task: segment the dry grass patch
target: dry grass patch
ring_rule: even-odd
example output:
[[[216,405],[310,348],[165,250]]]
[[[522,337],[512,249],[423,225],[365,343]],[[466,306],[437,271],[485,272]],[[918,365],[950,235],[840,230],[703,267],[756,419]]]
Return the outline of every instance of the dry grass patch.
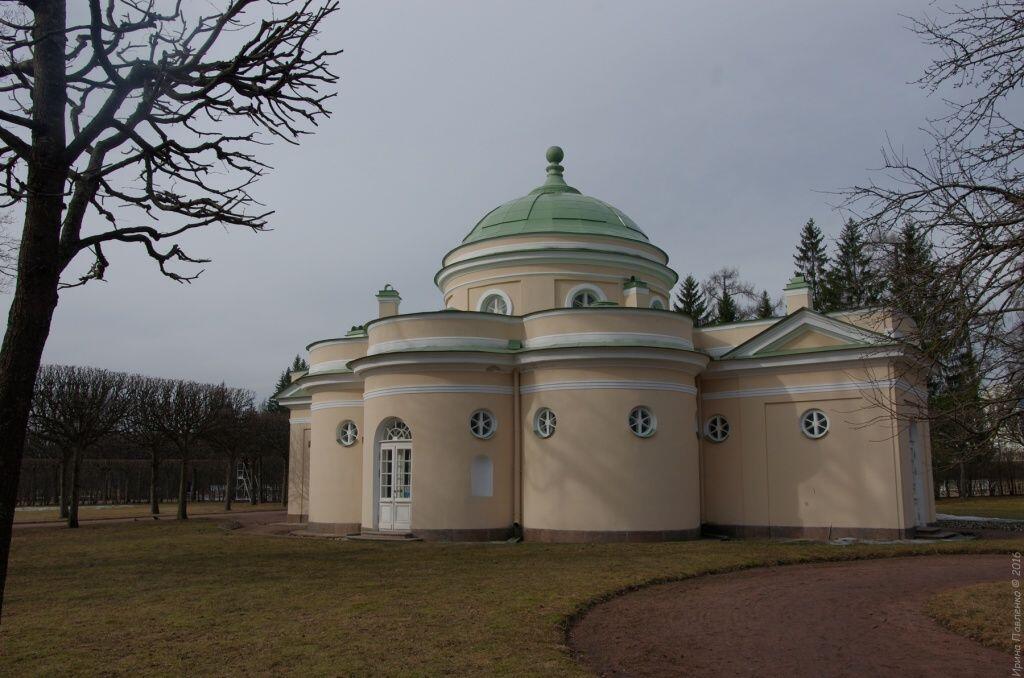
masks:
[[[1000,497],[985,497],[969,498],[962,500],[954,498],[950,499],[940,499],[936,501],[936,512],[941,513],[965,516],[975,516],[1024,520],[1024,496],[1004,496]]]
[[[121,505],[79,506],[79,520],[146,517],[150,517],[150,508],[148,504],[129,504]],[[15,523],[58,522],[62,520],[56,507],[34,507],[15,510]],[[224,512],[223,502],[197,502],[188,504],[189,515],[201,515]],[[280,503],[266,503],[254,505],[243,502],[234,502],[232,512],[284,510]],[[176,515],[177,507],[176,503],[160,503],[160,516],[172,518]]]
[[[594,600],[612,592],[656,580],[682,578],[708,572],[782,563],[952,552],[1009,552],[1021,542],[969,542],[915,546],[795,544],[705,541],[655,544],[554,545],[544,544],[388,544],[261,537],[222,531],[209,521],[98,524],[78,530],[20,530],[15,535],[7,604],[0,633],[0,675],[106,674],[331,675],[580,675],[585,672],[571,658],[564,643],[564,620]]]
[[[940,593],[934,596],[927,605],[927,613],[942,625],[954,632],[970,638],[990,647],[1012,653],[1014,591],[1008,578],[1005,582],[984,583]]]

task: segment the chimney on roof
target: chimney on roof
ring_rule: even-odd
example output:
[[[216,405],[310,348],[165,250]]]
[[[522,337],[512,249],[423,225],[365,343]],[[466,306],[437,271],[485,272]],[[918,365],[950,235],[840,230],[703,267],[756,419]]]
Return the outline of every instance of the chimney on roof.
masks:
[[[390,284],[386,284],[383,289],[376,294],[379,310],[378,317],[381,318],[398,315],[401,298],[398,292]]]
[[[787,315],[795,312],[803,308],[813,310],[813,305],[810,287],[802,275],[797,275],[792,278],[784,289],[784,293],[787,309]]]

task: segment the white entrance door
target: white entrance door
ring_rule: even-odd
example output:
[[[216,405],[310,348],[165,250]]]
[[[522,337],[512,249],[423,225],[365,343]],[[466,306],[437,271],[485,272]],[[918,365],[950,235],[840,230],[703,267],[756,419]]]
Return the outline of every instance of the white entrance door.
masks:
[[[913,485],[913,502],[916,525],[922,526],[928,523],[925,477],[924,458],[920,443],[917,421],[911,421],[908,431]]]
[[[411,444],[407,442],[400,443],[381,443],[378,472],[379,486],[378,530],[409,531],[411,524]]]

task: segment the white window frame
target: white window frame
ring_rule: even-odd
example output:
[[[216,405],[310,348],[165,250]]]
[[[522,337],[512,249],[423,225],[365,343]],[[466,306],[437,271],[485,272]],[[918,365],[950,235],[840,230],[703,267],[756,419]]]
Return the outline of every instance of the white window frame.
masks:
[[[535,412],[533,420],[534,433],[541,439],[549,439],[557,432],[557,415],[551,408],[545,407],[541,407]],[[550,423],[550,430],[546,433],[541,427],[541,416],[546,413],[552,414],[552,420]]]
[[[567,293],[565,300],[565,308],[573,308],[573,298],[579,293],[585,291],[589,291],[595,294],[599,301],[607,301],[607,296],[601,288],[593,284],[588,283],[575,286]]]
[[[798,425],[802,434],[809,439],[814,440],[819,440],[827,436],[831,429],[831,422],[829,416],[824,411],[819,408],[809,408],[802,413],[798,420]],[[824,423],[824,429],[821,433],[809,432],[805,426],[805,422],[808,416],[814,414],[820,414]]]
[[[665,302],[659,297],[653,297],[650,301],[649,308],[659,310],[666,310]]]
[[[724,442],[728,439],[731,433],[731,424],[726,416],[719,413],[717,413],[710,416],[706,421],[704,427],[704,435],[708,441],[716,444]],[[723,437],[719,438],[715,438],[712,432],[712,427],[713,423],[716,419],[720,419],[725,425],[725,433]]]
[[[358,425],[350,419],[346,419],[338,424],[336,431],[336,441],[344,447],[350,447],[358,441],[359,433]],[[349,424],[351,424],[353,433],[352,439],[347,443],[343,437],[343,429]]]
[[[627,418],[627,425],[631,433],[636,436],[644,439],[652,437],[657,431],[657,425],[658,421],[653,409],[648,406],[643,405],[639,405],[632,408],[631,409]],[[648,431],[644,432],[639,432],[633,429],[632,422],[635,412],[642,409],[650,416],[650,427]]]
[[[472,435],[477,438],[483,440],[487,440],[493,438],[498,428],[498,422],[496,416],[489,410],[482,408],[476,410],[470,415],[469,422],[469,428]],[[474,427],[474,422],[478,415],[485,415],[490,418],[491,424],[490,431],[485,434],[481,434],[476,431]]]
[[[478,301],[477,308],[477,312],[484,312],[484,305],[488,298],[492,296],[497,296],[503,299],[506,305],[507,311],[506,315],[510,316],[513,315],[513,305],[509,295],[500,289],[495,288],[487,291],[482,294]],[[498,316],[502,314],[494,314]]]

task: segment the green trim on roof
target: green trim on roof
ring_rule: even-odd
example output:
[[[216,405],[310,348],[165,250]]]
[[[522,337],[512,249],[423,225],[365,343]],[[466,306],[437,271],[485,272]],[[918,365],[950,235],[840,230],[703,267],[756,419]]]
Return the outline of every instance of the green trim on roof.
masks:
[[[551,147],[548,151],[547,179],[545,183],[521,197],[505,203],[488,212],[464,239],[463,244],[494,238],[527,233],[545,233],[560,232],[618,237],[648,243],[648,237],[629,217],[615,207],[596,198],[582,195],[579,190],[565,183],[562,174],[564,168],[558,163],[564,155],[559,147]]]
[[[627,280],[623,283],[623,289],[626,290],[637,288],[649,289],[648,283],[635,277],[636,276],[632,276]]]
[[[804,289],[809,288],[809,284],[806,281],[803,275],[797,275],[792,278],[784,289],[785,290]]]

